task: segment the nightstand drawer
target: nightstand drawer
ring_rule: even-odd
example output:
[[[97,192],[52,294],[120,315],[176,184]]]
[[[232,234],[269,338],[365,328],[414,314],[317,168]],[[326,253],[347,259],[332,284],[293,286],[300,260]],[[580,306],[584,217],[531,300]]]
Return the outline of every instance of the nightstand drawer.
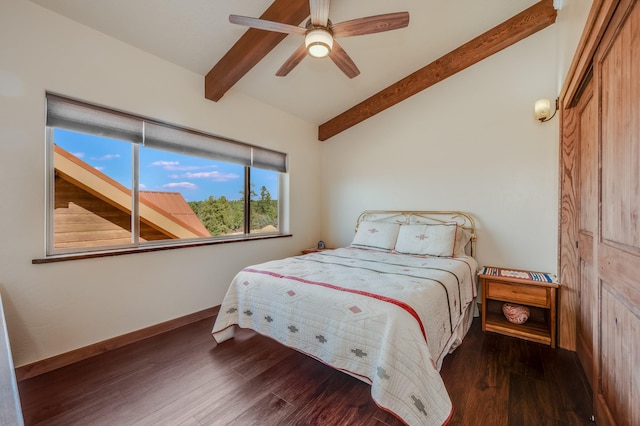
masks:
[[[549,289],[544,287],[516,284],[508,284],[489,280],[487,283],[487,293],[486,297],[493,299],[541,307],[550,307],[550,300]]]

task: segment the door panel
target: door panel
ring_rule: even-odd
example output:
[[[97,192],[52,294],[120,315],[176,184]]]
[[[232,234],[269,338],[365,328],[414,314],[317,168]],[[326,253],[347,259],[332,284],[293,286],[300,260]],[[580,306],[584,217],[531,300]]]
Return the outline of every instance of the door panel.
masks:
[[[593,80],[591,79],[581,97],[578,106],[580,116],[579,125],[580,140],[579,145],[579,198],[580,202],[578,227],[580,234],[593,237],[597,232],[597,218],[598,212],[597,208],[598,198],[598,174],[597,115],[597,105],[593,98]]]
[[[636,27],[640,24],[634,22],[640,14],[640,10],[634,10],[607,53],[602,59],[601,65],[602,139],[602,240],[619,244],[640,252],[640,232],[639,223],[640,203],[640,161],[638,141],[640,134],[638,115],[639,111],[637,97],[640,93],[638,82],[640,74],[640,33]]]
[[[594,237],[597,233],[598,227],[598,151],[597,128],[597,103],[593,97],[593,79],[590,79],[581,97],[577,107],[579,112],[578,173],[579,179],[578,202],[578,254],[580,267],[578,271],[579,291],[579,300],[578,317],[576,323],[576,351],[592,388],[594,384],[593,375],[593,343],[594,323],[597,318],[596,311],[592,308],[597,305],[597,272],[594,265]]]
[[[597,315],[597,311],[593,308],[598,305],[592,302],[596,299],[595,289],[593,284],[597,277],[592,264],[585,261],[581,260],[579,275],[580,279],[580,302],[577,323],[577,343],[576,352],[587,377],[593,390],[594,387],[593,351],[594,339],[594,329],[593,322]]]
[[[640,425],[640,380],[638,380],[638,366],[640,362],[640,319],[628,308],[619,295],[605,281],[602,285],[602,297],[601,301],[602,317],[602,337],[600,358],[601,362],[601,386],[600,393],[611,415],[619,425]]]
[[[640,412],[637,407],[640,396],[639,349],[640,343],[640,83],[640,9],[635,1],[625,1],[620,4],[596,54],[595,74],[600,105],[600,187],[601,197],[599,238],[596,244],[599,304],[600,313],[595,367],[598,375],[595,395],[596,420],[604,424],[613,423],[635,425],[640,424]]]

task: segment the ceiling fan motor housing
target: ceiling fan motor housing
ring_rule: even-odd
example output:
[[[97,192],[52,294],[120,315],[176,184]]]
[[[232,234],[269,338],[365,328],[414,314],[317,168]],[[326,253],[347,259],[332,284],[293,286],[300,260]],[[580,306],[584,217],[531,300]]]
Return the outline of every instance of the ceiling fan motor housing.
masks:
[[[331,33],[327,28],[317,27],[308,31],[305,36],[305,45],[309,55],[316,58],[323,58],[329,55],[333,46],[333,37]]]

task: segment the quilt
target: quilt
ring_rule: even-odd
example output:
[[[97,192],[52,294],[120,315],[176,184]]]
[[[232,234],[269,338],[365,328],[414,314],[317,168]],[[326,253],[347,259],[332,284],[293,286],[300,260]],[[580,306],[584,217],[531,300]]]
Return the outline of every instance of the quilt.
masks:
[[[443,358],[460,343],[467,330],[465,324],[477,293],[476,276],[478,263],[471,257],[443,258],[402,255],[391,252],[362,249],[352,246],[273,261],[248,267],[237,274],[230,285],[211,332],[218,343],[233,337],[234,326],[252,329],[370,384],[372,399],[381,407],[411,425],[441,425],[447,422],[452,412],[452,404],[439,373]]]

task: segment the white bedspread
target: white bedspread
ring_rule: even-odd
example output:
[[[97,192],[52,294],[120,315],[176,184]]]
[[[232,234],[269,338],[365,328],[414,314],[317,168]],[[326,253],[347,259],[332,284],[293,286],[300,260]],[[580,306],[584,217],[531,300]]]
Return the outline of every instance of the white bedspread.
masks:
[[[237,274],[226,294],[212,332],[218,343],[233,337],[234,325],[252,329],[371,384],[371,395],[378,405],[394,414],[410,425],[442,425],[451,416],[452,405],[439,373],[443,358],[462,338],[466,330],[463,326],[464,316],[476,295],[475,279],[477,264],[473,258],[424,258],[348,247],[279,260],[249,267]]]

